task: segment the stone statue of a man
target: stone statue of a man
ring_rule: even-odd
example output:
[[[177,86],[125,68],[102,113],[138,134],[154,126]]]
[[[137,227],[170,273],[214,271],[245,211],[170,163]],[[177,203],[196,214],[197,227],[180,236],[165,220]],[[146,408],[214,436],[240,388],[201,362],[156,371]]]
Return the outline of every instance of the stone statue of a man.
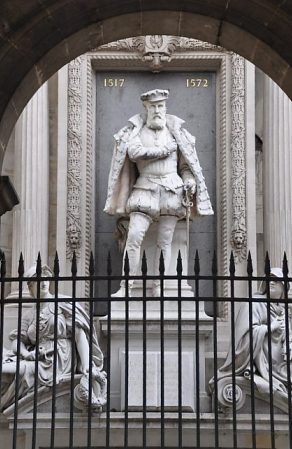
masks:
[[[139,263],[141,246],[146,233],[152,221],[158,221],[157,245],[154,272],[158,274],[159,258],[162,250],[164,258],[165,268],[167,272],[170,262],[172,241],[177,221],[186,217],[186,209],[184,205],[184,192],[187,191],[194,196],[193,203],[198,215],[211,215],[213,212],[202,171],[195,148],[195,137],[182,128],[183,120],[173,115],[166,114],[166,101],[169,94],[168,90],[155,89],[141,94],[141,99],[146,110],[146,114],[138,114],[129,119],[128,124],[115,135],[115,147],[109,176],[108,191],[105,210],[108,214],[120,216],[129,216],[129,226],[125,250],[128,254],[131,275],[136,275]],[[126,295],[123,282],[120,289],[114,296],[122,296]],[[159,295],[158,285],[154,283],[153,288],[153,296]],[[130,290],[133,283],[129,282]]]

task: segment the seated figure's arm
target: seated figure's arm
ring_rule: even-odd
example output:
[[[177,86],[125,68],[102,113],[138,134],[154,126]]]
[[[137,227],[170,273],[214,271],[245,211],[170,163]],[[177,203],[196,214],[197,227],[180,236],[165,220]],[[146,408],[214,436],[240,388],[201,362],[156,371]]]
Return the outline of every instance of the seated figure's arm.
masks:
[[[18,339],[20,339],[20,350],[19,352],[22,358],[29,360],[35,360],[35,351],[28,351],[27,346],[31,345],[31,342],[29,338],[28,333],[29,328],[32,323],[33,319],[32,313],[33,312],[29,311],[23,315],[21,322],[21,332],[19,336],[16,329],[10,332],[9,337],[11,344],[11,348],[14,353],[17,354]]]
[[[20,349],[19,353],[22,358],[26,360],[35,360],[35,350],[29,352],[26,346],[23,342],[24,341],[20,341]],[[14,354],[18,355],[17,348],[17,339],[15,339],[12,341],[11,348]]]
[[[145,160],[158,159],[162,159],[168,156],[177,149],[177,145],[174,141],[167,145],[148,147],[143,146],[141,141],[138,136],[130,141],[128,148],[128,153],[129,157],[132,161]]]
[[[85,332],[81,327],[77,326],[75,330],[75,339],[77,351],[78,352],[81,364],[81,369],[83,374],[85,374],[89,372],[89,346],[87,338]]]

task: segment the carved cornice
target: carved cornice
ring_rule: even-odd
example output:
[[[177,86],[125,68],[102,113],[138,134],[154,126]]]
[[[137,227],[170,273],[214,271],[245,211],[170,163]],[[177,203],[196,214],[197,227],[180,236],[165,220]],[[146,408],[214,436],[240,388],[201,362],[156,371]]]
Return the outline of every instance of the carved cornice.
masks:
[[[125,39],[102,46],[97,49],[98,52],[115,53],[113,52],[130,53],[137,53],[136,57],[146,63],[153,72],[160,72],[164,66],[172,60],[174,53],[183,52],[206,51],[210,50],[223,51],[223,49],[214,45],[197,40],[181,37],[161,35],[149,35]],[[128,55],[131,60],[133,56]]]
[[[238,262],[246,259],[247,247],[246,203],[246,151],[245,144],[246,140],[245,131],[245,62],[243,58],[233,53],[232,58],[232,81],[231,104],[232,115],[231,132],[231,155],[232,161],[231,165],[232,199],[232,224],[231,243],[234,250],[234,254]]]
[[[80,57],[68,63],[68,116],[67,139],[68,150],[67,157],[67,218],[66,241],[66,254],[68,259],[71,259],[74,250],[77,257],[80,257],[81,237],[81,172],[82,135],[81,126],[82,119],[81,114],[82,95],[81,90],[81,65],[82,61]]]

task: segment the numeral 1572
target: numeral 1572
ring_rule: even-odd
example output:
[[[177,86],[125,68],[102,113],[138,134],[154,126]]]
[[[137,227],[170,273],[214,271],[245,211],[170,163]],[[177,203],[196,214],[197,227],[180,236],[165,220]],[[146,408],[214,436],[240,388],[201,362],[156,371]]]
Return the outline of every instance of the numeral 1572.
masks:
[[[202,78],[187,78],[186,81],[186,87],[191,88],[198,88],[202,87],[203,88],[207,88],[209,85],[208,79]]]

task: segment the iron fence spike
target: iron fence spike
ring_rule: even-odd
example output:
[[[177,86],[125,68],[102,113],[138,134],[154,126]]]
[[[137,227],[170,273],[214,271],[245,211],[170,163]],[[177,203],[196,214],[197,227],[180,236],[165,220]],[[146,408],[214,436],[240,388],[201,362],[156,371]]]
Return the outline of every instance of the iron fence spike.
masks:
[[[250,251],[248,252],[247,265],[247,272],[248,276],[252,276],[253,270],[253,266],[252,259]]]
[[[270,275],[271,268],[270,264],[270,260],[269,255],[267,250],[265,258],[265,275],[268,276]]]
[[[111,257],[111,255],[110,251],[108,251],[107,262],[107,275],[109,275],[109,277],[112,273]]]
[[[95,267],[94,260],[93,252],[91,251],[90,255],[89,266],[89,272],[90,276],[93,276],[95,271]]]
[[[58,253],[56,250],[54,261],[54,270],[53,268],[54,274],[57,278],[58,277],[60,272],[59,261]]]
[[[76,253],[74,249],[73,253],[71,265],[71,270],[72,276],[76,276],[77,274],[77,262]]]
[[[179,276],[182,275],[183,268],[182,265],[182,261],[181,252],[179,249],[178,254],[177,261],[177,265],[176,269],[177,273]]]
[[[164,260],[163,252],[161,250],[159,261],[159,271],[160,275],[163,275],[165,271],[165,267]]]
[[[147,260],[145,250],[143,252],[142,258],[141,271],[143,276],[147,275],[148,268],[147,265]]]
[[[283,261],[283,274],[286,278],[287,277],[289,272],[288,263],[286,252],[284,252]]]
[[[22,277],[24,273],[24,261],[23,254],[21,251],[20,255],[18,269],[18,273],[20,277]]]
[[[6,274],[6,259],[5,254],[6,253],[2,252],[1,263],[1,278],[4,278]]]
[[[195,257],[194,271],[196,275],[199,275],[200,271],[200,262],[198,250],[196,250]]]
[[[233,276],[235,273],[235,263],[233,251],[232,250],[230,256],[229,271],[231,276]]]
[[[128,254],[127,250],[125,254],[124,267],[124,273],[127,277],[129,275],[130,271],[130,267]]]
[[[218,268],[217,265],[217,257],[216,250],[214,250],[212,262],[212,273],[213,275],[217,275]]]
[[[40,252],[38,252],[38,254],[36,266],[36,273],[37,277],[40,277],[42,273],[42,264]]]

